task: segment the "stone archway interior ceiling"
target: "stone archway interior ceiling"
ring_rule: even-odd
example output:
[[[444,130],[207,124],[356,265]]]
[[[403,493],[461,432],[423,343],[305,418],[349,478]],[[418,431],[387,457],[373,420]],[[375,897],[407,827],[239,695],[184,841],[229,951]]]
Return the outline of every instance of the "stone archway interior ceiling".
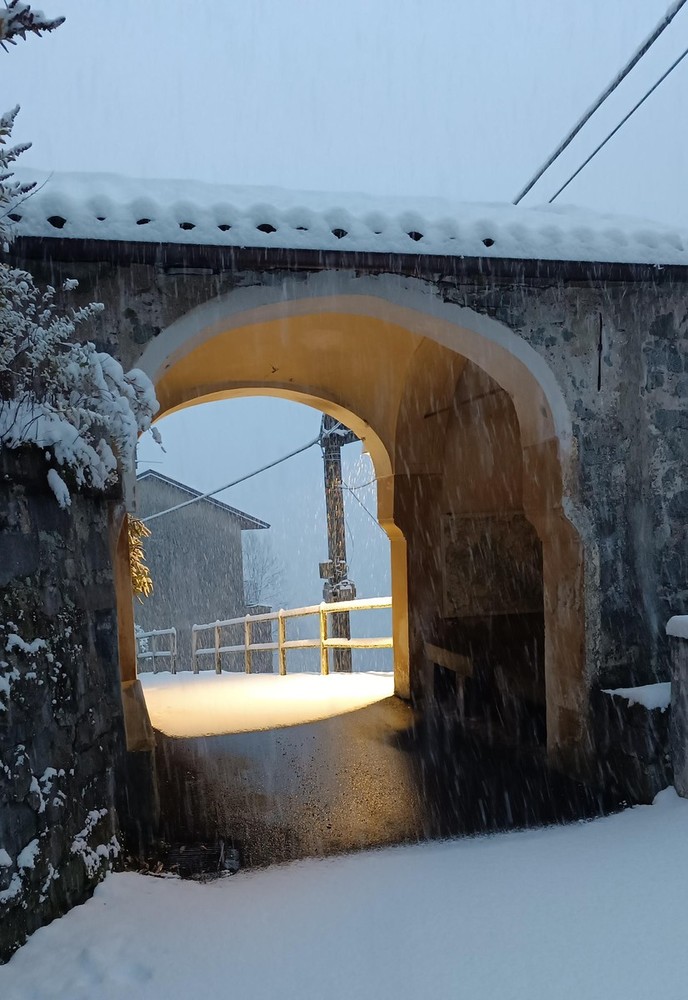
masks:
[[[502,323],[466,308],[445,303],[430,295],[425,282],[388,276],[357,277],[336,272],[325,272],[279,284],[242,288],[203,304],[175,321],[146,348],[139,363],[159,387],[163,412],[226,391],[250,387],[285,395],[309,395],[330,406],[347,408],[347,400],[323,393],[320,373],[315,380],[304,371],[267,361],[258,348],[246,349],[247,339],[257,332],[293,350],[294,339],[310,338],[308,349],[322,364],[337,364],[344,350],[343,324],[345,316],[350,350],[359,347],[361,372],[374,361],[371,352],[385,331],[396,339],[388,342],[387,365],[396,366],[424,339],[466,359],[487,373],[512,398],[518,417],[523,448],[555,438],[563,455],[569,450],[571,439],[570,415],[557,381],[542,356]],[[219,356],[210,364],[212,342],[218,345],[224,337],[225,364],[218,365]],[[375,373],[381,394],[391,373],[379,370]],[[242,375],[237,367],[237,347],[242,357]],[[182,359],[187,373],[179,380]],[[209,371],[221,381],[208,380]]]
[[[580,739],[585,702],[583,601],[581,595],[582,548],[565,508],[576,467],[569,413],[555,376],[543,358],[525,340],[492,318],[441,300],[431,282],[388,275],[359,277],[351,272],[326,271],[306,276],[264,276],[261,283],[234,290],[185,314],[151,341],[139,362],[155,382],[163,414],[198,400],[254,390],[310,401],[340,417],[365,440],[376,468],[378,519],[391,541],[397,691],[408,697],[414,682],[410,664],[420,662],[418,639],[430,629],[442,594],[437,569],[441,543],[436,531],[450,499],[458,516],[500,517],[501,507],[494,508],[493,469],[501,479],[508,511],[522,512],[542,541],[542,557],[548,745],[555,747]],[[444,445],[459,426],[465,431],[466,448],[452,454]],[[411,595],[410,580],[424,583]]]

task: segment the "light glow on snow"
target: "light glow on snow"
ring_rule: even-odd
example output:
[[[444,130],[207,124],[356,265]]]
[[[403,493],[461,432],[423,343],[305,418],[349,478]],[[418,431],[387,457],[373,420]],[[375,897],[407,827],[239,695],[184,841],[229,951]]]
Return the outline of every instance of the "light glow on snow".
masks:
[[[225,673],[218,675],[209,670],[196,675],[190,672],[147,674],[139,675],[153,726],[167,735],[175,737],[196,737],[271,729],[321,720],[361,708],[394,695],[394,681],[392,672],[337,674],[323,675],[308,673],[286,675]]]

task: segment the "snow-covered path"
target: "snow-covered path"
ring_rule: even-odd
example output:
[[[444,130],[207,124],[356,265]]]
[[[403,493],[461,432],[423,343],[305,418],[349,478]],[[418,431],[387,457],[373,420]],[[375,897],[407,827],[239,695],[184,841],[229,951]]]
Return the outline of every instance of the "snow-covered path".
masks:
[[[208,997],[241,1000],[605,1000],[683,1000],[688,996],[688,804],[667,789],[654,805],[590,823],[446,843],[399,848],[264,870],[205,885],[126,874],[110,876],[91,901],[36,934],[0,973],[0,996],[5,1000],[185,1000]]]
[[[273,674],[216,673],[211,670],[197,674],[189,672],[148,674],[139,675],[153,726],[169,736],[178,737],[208,736],[278,728],[320,720],[361,708],[394,694],[394,677],[392,672],[363,672],[332,674],[297,673],[284,676]]]

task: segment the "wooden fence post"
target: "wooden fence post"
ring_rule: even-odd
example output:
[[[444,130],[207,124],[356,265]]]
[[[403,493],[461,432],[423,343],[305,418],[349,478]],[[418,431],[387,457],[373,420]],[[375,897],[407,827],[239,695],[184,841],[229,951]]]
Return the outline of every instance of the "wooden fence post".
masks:
[[[328,650],[325,644],[327,639],[328,632],[327,623],[327,614],[325,608],[325,602],[320,604],[319,619],[320,647],[320,659],[321,675],[329,675],[329,663]]]
[[[244,626],[245,658],[245,670],[246,674],[251,674],[251,652],[250,648],[251,642],[251,620],[249,615],[247,614],[245,618]]]
[[[286,649],[283,647],[286,640],[286,623],[283,608],[278,611],[277,627],[278,625],[278,652],[279,674],[285,676],[287,672],[286,665]]]
[[[214,654],[215,670],[216,674],[221,674],[222,670],[221,661],[221,656],[219,651],[220,645],[220,629],[219,624],[216,623],[214,629]]]

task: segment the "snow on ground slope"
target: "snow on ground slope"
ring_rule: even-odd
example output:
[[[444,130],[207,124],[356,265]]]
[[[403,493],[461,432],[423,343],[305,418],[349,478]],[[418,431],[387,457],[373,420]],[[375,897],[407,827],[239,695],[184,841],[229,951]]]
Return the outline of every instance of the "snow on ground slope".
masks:
[[[190,672],[147,674],[139,675],[153,727],[172,737],[214,735],[270,729],[320,720],[360,708],[393,695],[394,691],[393,673],[305,674],[286,675],[225,673],[219,675],[207,670],[197,675]]]
[[[126,874],[109,876],[91,901],[35,934],[0,972],[0,996],[5,1000],[180,1000],[206,997],[239,1000],[616,1000],[684,1000],[688,995],[688,951],[684,945],[688,916],[688,804],[667,789],[654,804],[590,823],[445,843],[400,848],[273,868],[205,885]]]

